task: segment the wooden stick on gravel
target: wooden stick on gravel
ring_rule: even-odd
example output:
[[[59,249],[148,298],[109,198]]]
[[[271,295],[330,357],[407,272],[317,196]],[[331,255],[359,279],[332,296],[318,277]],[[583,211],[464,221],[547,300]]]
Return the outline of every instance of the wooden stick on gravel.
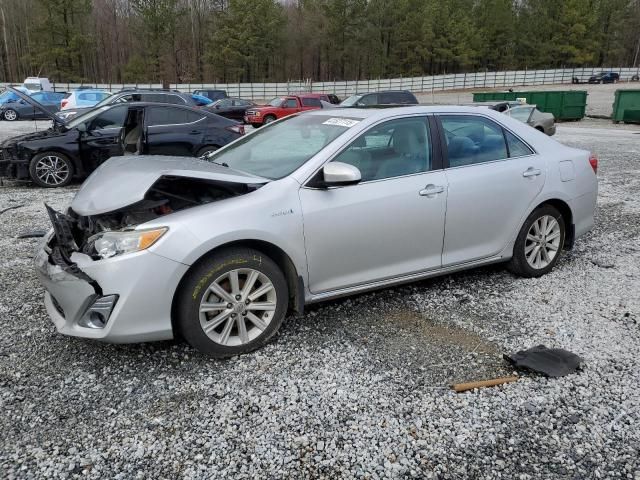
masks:
[[[495,386],[503,384],[510,383],[517,381],[519,377],[515,376],[511,376],[509,377],[503,377],[489,380],[485,380],[465,383],[461,383],[452,385],[452,388],[458,393],[464,392],[470,390],[477,388],[488,387]]]

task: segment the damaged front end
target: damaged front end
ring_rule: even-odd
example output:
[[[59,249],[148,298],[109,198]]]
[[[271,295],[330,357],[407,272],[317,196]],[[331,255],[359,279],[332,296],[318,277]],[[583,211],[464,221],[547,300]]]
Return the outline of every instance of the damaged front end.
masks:
[[[35,259],[37,272],[46,290],[45,302],[48,311],[60,332],[80,336],[106,337],[111,315],[126,301],[132,306],[133,316],[138,317],[139,306],[149,302],[145,291],[141,294],[137,290],[157,284],[156,292],[164,289],[168,281],[177,283],[188,267],[156,255],[124,255],[148,249],[168,231],[167,226],[145,229],[142,224],[173,213],[246,194],[260,187],[263,183],[228,181],[216,178],[194,178],[175,175],[159,175],[143,194],[130,204],[106,211],[94,205],[91,209],[77,203],[79,193],[65,214],[45,205],[54,230],[43,238]],[[171,338],[170,305],[162,307],[165,328],[158,333],[158,339]],[[141,333],[129,324],[123,337],[132,338]],[[150,324],[144,327],[151,331],[154,327]],[[150,318],[158,322],[158,314]],[[127,200],[126,196],[121,196],[121,203]]]

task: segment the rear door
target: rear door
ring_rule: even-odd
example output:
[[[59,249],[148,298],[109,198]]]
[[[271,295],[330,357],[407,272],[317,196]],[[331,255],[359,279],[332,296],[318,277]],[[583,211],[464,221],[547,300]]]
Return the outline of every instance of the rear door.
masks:
[[[544,159],[521,139],[489,118],[478,115],[439,115],[443,147],[446,154],[445,171],[449,187],[443,254],[443,266],[451,265],[491,257],[501,252],[516,234],[525,214],[529,211],[544,186],[546,168]]]
[[[146,151],[150,154],[165,155],[194,156],[202,145],[207,129],[205,115],[187,108],[182,108],[164,105],[146,107],[145,120]]]

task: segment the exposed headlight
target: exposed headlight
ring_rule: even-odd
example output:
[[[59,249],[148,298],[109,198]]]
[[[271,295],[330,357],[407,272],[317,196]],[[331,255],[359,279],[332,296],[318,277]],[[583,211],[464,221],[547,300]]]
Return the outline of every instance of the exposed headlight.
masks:
[[[67,117],[75,115],[77,113],[74,111],[62,111],[57,113],[58,116],[63,119],[66,119]]]
[[[154,244],[169,228],[162,227],[161,228],[149,230],[138,230],[122,232],[108,231],[92,236],[89,240],[89,243],[93,243],[96,253],[103,259],[119,255],[145,250]]]
[[[254,116],[258,117],[261,116],[261,112],[257,111],[255,113],[254,111]]]

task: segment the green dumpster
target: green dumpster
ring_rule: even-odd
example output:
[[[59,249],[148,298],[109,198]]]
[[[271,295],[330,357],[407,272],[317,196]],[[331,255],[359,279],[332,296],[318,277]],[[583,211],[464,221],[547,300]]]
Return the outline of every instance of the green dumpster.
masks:
[[[615,123],[623,121],[626,123],[640,123],[640,90],[624,90],[618,89],[615,93],[612,118]]]
[[[530,91],[508,92],[478,92],[473,94],[473,100],[477,102],[496,101],[512,101],[518,98],[526,98],[527,103],[537,106],[539,110],[553,114],[557,120],[579,120],[585,117],[587,92],[570,90],[572,91]]]

